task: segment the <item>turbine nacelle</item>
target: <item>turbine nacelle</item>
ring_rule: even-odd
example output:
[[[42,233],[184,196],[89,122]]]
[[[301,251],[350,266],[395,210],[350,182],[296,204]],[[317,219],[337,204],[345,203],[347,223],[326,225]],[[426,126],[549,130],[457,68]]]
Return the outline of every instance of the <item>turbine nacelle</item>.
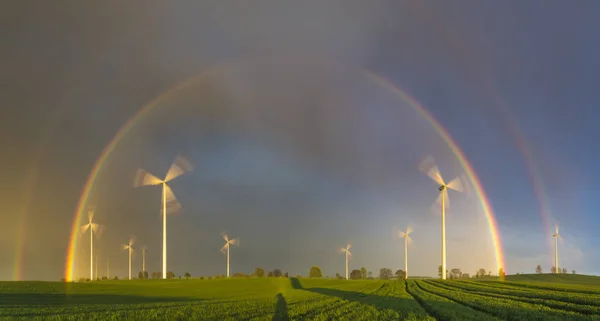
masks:
[[[221,252],[222,252],[225,254],[230,245],[239,245],[239,238],[229,239],[227,234],[226,233],[222,233],[222,236],[225,241],[226,241],[225,245],[221,248]]]

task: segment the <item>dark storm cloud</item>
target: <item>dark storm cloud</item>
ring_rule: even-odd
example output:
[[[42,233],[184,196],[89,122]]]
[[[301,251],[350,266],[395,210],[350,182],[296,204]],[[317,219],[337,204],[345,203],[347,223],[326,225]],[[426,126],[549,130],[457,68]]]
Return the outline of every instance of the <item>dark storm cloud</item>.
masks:
[[[218,273],[222,265],[218,232],[227,229],[235,233],[258,222],[272,222],[241,237],[251,250],[233,259],[251,263],[238,267],[246,272],[259,263],[293,270],[309,256],[333,274],[338,265],[328,249],[333,244],[343,245],[352,234],[364,242],[356,245],[356,263],[397,264],[383,250],[397,250],[392,243],[379,247],[390,221],[415,219],[425,233],[434,233],[427,208],[436,195],[422,195],[421,185],[430,188],[418,173],[401,175],[406,185],[398,185],[394,175],[410,171],[422,152],[446,148],[430,129],[422,131],[422,119],[413,117],[388,95],[344,81],[344,74],[297,66],[281,66],[267,58],[322,57],[379,71],[405,87],[436,115],[464,147],[497,205],[501,224],[525,226],[537,232],[539,223],[536,205],[520,165],[520,159],[493,109],[498,97],[491,97],[485,84],[492,77],[498,92],[528,125],[525,131],[545,158],[554,159],[540,166],[552,185],[579,183],[564,163],[592,169],[593,148],[582,148],[590,140],[595,110],[580,106],[594,106],[597,46],[595,40],[597,2],[581,2],[580,9],[563,7],[562,2],[494,3],[469,1],[446,3],[419,1],[255,1],[251,3],[218,1],[70,2],[16,1],[4,4],[0,14],[0,86],[0,147],[0,166],[4,179],[0,189],[1,215],[0,278],[10,278],[23,221],[25,278],[57,279],[61,273],[72,216],[88,172],[116,131],[142,106],[173,85],[220,62],[263,57],[260,73],[236,73],[214,78],[190,99],[203,106],[182,106],[160,109],[139,124],[119,145],[99,180],[92,201],[100,203],[97,219],[108,226],[98,251],[118,266],[118,247],[133,232],[150,246],[149,261],[159,262],[156,230],[160,231],[158,189],[130,191],[130,176],[139,165],[163,175],[176,152],[191,156],[198,170],[172,184],[185,212],[171,219],[173,244],[179,246],[170,265],[196,269],[200,273]],[[421,243],[422,269],[435,274],[436,260],[427,258],[428,242],[438,244],[435,238],[414,236]],[[444,173],[452,174],[459,166],[440,151]],[[464,243],[464,236],[450,234],[461,232],[457,218],[449,235]],[[467,221],[472,209],[457,198],[457,213],[463,208]],[[579,110],[563,118],[564,105]],[[329,235],[317,237],[298,247],[306,235]],[[586,175],[578,175],[591,187],[597,185]],[[560,200],[564,195],[552,189],[547,192]],[[340,197],[332,205],[326,202],[333,193]],[[170,126],[157,126],[166,118],[172,121]],[[285,227],[297,227],[297,233],[287,233]],[[367,255],[372,248],[382,249],[374,256]],[[38,261],[47,262],[47,268],[40,270]],[[398,216],[399,208],[412,215]],[[580,208],[591,208],[584,201]]]

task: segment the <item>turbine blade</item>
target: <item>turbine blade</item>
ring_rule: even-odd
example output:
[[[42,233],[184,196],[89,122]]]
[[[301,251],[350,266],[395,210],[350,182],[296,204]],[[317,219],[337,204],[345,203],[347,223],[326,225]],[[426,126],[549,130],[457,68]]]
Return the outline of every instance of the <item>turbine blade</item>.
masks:
[[[342,253],[346,252],[346,248],[340,247],[339,249],[338,247],[338,252],[341,253]]]
[[[94,214],[94,210],[89,210],[88,213],[88,221],[90,224],[93,220]]]
[[[440,192],[434,204],[433,208],[434,212],[438,212],[439,213],[441,205],[442,194],[443,192],[444,198],[444,206],[446,209],[449,208],[450,203],[449,200],[447,189],[445,189],[441,192]]]
[[[89,222],[88,224],[86,224],[82,226],[81,227],[81,232],[82,234],[86,232],[90,226]]]
[[[555,229],[557,236],[559,233],[559,227],[556,223],[555,225]]]
[[[347,250],[348,250],[353,246],[349,243],[348,243],[346,249]]]
[[[224,231],[221,235],[222,235],[223,239],[227,242],[229,242],[229,240],[227,235]]]
[[[411,226],[408,226],[406,230],[406,233],[405,233],[407,236],[411,234],[413,230]]]
[[[155,176],[151,174],[143,169],[139,168],[141,169],[138,169],[133,183],[134,187],[157,185],[158,185],[164,182],[162,181]]]
[[[125,244],[122,244],[121,247],[122,247],[122,251],[128,250],[129,248],[129,246]]]
[[[428,156],[430,157],[427,157],[420,163],[418,167],[420,171],[425,173],[433,180],[439,185],[445,185],[444,181],[440,173],[438,168],[435,164],[433,157]]]
[[[456,177],[456,178],[449,182],[446,186],[449,188],[459,192],[463,192],[463,185],[461,179],[458,177]]]
[[[353,254],[349,251],[347,251],[348,255],[348,259],[351,259],[352,255]]]
[[[236,238],[231,240],[230,239],[229,244],[234,245],[239,245],[239,238]]]
[[[224,254],[226,254],[226,253],[229,243],[227,243],[219,250]]]
[[[171,188],[166,184],[164,184],[166,202],[167,214],[175,214],[180,211],[182,207],[176,198]]]
[[[187,159],[183,157],[178,155],[174,161],[169,169],[165,178],[165,182],[168,182],[172,180],[185,173],[193,170],[193,166],[191,164]]]

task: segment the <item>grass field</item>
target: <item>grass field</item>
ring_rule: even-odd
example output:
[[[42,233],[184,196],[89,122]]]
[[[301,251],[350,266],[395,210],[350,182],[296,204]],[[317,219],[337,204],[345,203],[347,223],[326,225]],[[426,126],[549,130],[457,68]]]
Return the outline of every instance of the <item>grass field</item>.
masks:
[[[520,275],[507,277],[506,282],[491,278],[483,280],[449,280],[425,279],[404,281],[392,280],[370,280],[348,281],[343,280],[280,278],[206,280],[161,280],[103,281],[88,283],[33,282],[0,282],[0,319],[106,320],[600,320],[600,278],[576,275]]]

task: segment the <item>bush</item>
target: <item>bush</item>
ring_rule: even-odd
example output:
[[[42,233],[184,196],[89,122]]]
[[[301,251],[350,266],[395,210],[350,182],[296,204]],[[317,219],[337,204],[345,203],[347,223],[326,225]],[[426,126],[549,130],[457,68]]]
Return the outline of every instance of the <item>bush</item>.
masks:
[[[322,277],[322,273],[321,269],[317,266],[312,266],[309,271],[309,277],[314,278],[320,278]]]

